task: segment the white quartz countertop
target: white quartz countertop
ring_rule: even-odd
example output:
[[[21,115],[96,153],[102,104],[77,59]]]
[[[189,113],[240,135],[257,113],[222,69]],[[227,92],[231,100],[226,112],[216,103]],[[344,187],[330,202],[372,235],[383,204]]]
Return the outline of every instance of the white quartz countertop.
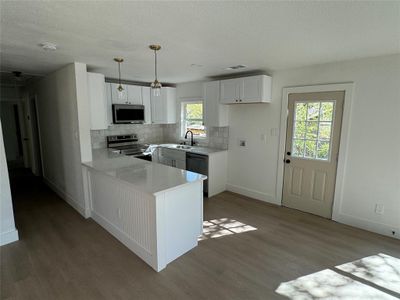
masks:
[[[212,148],[196,146],[193,146],[189,149],[176,148],[177,144],[159,144],[158,147],[170,148],[171,149],[177,150],[194,153],[199,154],[208,155],[219,152],[226,152],[227,150],[216,149]]]
[[[126,156],[115,153],[108,149],[97,149],[93,151],[93,160],[90,162],[84,162],[83,165],[114,178],[130,184],[136,189],[143,192],[156,195],[159,193],[201,180],[207,179],[206,176],[196,173],[179,169],[172,167],[139,159],[130,156]]]

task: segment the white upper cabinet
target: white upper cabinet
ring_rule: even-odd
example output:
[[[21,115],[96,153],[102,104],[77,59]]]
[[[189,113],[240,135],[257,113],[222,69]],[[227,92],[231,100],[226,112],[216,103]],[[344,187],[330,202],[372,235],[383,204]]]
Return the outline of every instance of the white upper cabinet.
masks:
[[[108,123],[109,125],[113,124],[112,111],[112,98],[111,87],[111,83],[106,82],[105,84],[106,88],[106,92],[107,114]]]
[[[157,124],[171,124],[176,123],[176,88],[168,87],[161,87],[161,96],[154,96],[151,90],[151,113],[152,123]]]
[[[93,73],[87,73],[88,89],[88,97],[90,105],[90,109],[91,129],[94,130],[107,129],[109,124],[108,117],[108,107],[107,102],[106,89],[105,78],[103,74]]]
[[[234,103],[239,101],[239,88],[241,81],[240,79],[226,79],[228,80],[224,80],[220,81],[220,102],[224,104],[229,104]]]
[[[111,91],[112,103],[117,104],[127,104],[128,102],[127,89],[127,85],[123,84],[122,85],[122,86],[124,90],[120,93],[119,94],[118,88],[119,84],[113,83],[111,83]]]
[[[145,111],[145,124],[150,124],[152,123],[151,112],[151,91],[150,87],[143,87],[145,86],[141,87],[142,91],[142,99]]]
[[[221,105],[219,101],[220,97],[220,81],[213,81],[204,83],[204,109],[205,113],[204,118],[206,128],[215,127],[219,127],[228,126],[228,107],[225,105]]]
[[[128,104],[137,104],[141,105],[143,104],[142,97],[142,88],[141,86],[131,85],[126,85],[127,89],[127,100]]]
[[[220,86],[220,102],[223,104],[246,103],[256,103],[271,102],[271,77],[266,75],[259,75],[257,76],[251,76],[232,79],[222,80]]]

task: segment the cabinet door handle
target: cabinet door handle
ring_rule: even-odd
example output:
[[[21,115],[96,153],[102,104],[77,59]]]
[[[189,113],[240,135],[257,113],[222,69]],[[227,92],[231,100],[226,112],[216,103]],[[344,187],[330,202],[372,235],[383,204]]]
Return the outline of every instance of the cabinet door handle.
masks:
[[[239,102],[242,102],[242,99],[240,99]]]

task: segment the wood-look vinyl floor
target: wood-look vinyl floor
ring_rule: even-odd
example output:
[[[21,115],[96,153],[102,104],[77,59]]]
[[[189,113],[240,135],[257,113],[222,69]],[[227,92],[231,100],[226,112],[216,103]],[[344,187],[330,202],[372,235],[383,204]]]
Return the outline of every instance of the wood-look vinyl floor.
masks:
[[[38,180],[27,175],[14,178],[12,183],[16,223],[20,236],[20,241],[1,247],[1,274],[0,299],[203,299],[287,299],[274,292],[280,283],[305,275],[374,254],[383,253],[400,258],[400,241],[340,224],[291,209],[269,205],[235,194],[226,192],[205,201],[205,220],[228,218],[258,229],[199,241],[199,246],[170,264],[160,273],[156,272],[91,219],[86,220]]]

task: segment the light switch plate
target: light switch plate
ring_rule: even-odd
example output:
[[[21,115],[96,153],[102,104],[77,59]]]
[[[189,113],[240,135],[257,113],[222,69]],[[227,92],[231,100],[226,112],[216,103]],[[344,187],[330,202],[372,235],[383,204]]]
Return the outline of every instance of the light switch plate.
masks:
[[[265,134],[261,134],[261,140],[263,143],[267,144],[268,139],[267,138],[267,134],[263,133]]]

